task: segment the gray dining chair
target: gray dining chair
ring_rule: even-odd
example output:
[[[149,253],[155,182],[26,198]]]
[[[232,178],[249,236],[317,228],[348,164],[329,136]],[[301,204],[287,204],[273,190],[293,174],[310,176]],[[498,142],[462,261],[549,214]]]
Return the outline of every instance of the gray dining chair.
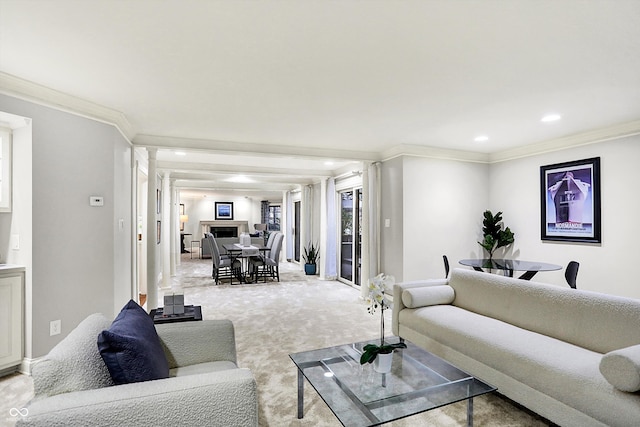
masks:
[[[257,282],[261,276],[266,283],[267,277],[275,278],[279,282],[279,262],[281,249],[284,236],[282,233],[278,232],[279,233],[274,233],[273,244],[268,256],[251,258],[250,260],[252,276],[254,276],[254,280]]]
[[[206,233],[205,238],[212,256],[212,261],[213,265],[212,276],[216,285],[218,285],[221,279],[227,278],[231,279],[233,285],[233,277],[240,274],[241,266],[240,261],[236,259],[234,260],[227,256],[221,256],[215,237],[210,233]]]
[[[575,261],[570,261],[567,266],[565,270],[565,278],[570,287],[576,289],[576,281],[579,267],[579,263]]]

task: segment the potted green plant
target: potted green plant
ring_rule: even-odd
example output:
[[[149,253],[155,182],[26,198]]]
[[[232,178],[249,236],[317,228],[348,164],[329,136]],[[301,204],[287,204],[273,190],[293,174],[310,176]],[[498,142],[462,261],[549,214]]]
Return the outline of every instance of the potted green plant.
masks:
[[[502,229],[502,212],[497,212],[494,216],[490,210],[486,210],[483,214],[483,242],[478,242],[489,254],[489,259],[493,259],[493,254],[496,249],[507,246],[514,242],[514,236],[509,227]]]
[[[303,258],[305,262],[305,271],[306,275],[315,275],[317,268],[317,261],[319,257],[318,247],[314,245],[311,241],[307,246],[307,247],[303,248]]]
[[[381,373],[388,373],[391,369],[391,363],[393,351],[400,348],[406,348],[406,344],[402,342],[390,344],[385,342],[384,337],[385,333],[384,310],[390,307],[390,301],[385,298],[385,290],[392,288],[395,282],[394,277],[382,273],[370,280],[369,287],[369,292],[365,302],[368,304],[368,312],[373,315],[378,307],[380,308],[381,320],[381,335],[380,344],[366,344],[363,348],[363,352],[360,359],[360,364],[374,363],[374,370]]]

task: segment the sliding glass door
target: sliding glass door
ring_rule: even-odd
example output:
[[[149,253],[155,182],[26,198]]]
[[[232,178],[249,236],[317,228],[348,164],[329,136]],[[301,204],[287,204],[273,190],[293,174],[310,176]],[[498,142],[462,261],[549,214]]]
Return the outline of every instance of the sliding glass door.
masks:
[[[339,257],[340,261],[340,278],[354,285],[360,285],[361,253],[361,241],[362,232],[361,228],[362,218],[362,188],[357,188],[340,192],[340,253]]]

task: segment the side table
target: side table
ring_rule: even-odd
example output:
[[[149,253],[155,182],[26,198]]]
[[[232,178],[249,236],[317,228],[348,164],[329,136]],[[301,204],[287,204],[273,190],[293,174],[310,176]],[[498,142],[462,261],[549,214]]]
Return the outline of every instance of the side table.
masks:
[[[156,309],[152,309],[149,314],[152,318],[155,324],[168,323],[178,322],[193,321],[201,321],[202,319],[201,306],[185,305],[185,312],[182,314],[164,315],[162,306]]]

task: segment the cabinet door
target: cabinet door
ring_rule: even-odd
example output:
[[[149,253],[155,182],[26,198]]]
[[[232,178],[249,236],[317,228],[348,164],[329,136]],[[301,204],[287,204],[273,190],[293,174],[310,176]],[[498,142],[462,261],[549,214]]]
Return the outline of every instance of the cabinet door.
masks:
[[[22,362],[23,352],[23,276],[21,275],[6,277],[0,277],[0,370],[18,365]]]

